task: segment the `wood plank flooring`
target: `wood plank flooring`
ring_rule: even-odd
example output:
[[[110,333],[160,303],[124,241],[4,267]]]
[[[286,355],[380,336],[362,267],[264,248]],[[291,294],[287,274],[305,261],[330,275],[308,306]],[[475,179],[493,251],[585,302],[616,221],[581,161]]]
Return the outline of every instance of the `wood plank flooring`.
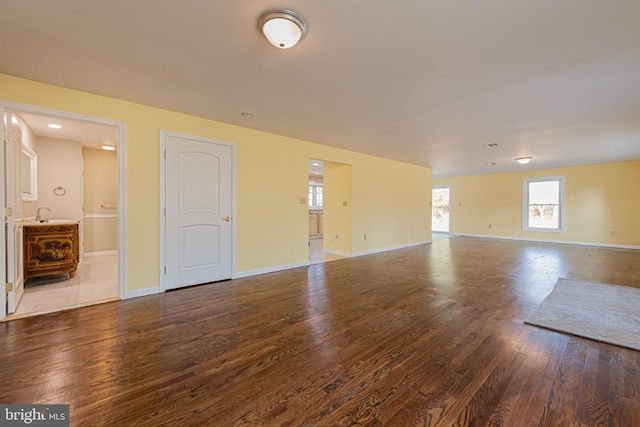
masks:
[[[500,426],[640,426],[640,352],[525,325],[522,321],[536,308],[561,277],[640,287],[640,251],[458,237],[424,246],[326,263],[282,272],[188,288],[161,294],[0,324],[0,403],[66,403],[71,405],[71,425],[82,426]]]

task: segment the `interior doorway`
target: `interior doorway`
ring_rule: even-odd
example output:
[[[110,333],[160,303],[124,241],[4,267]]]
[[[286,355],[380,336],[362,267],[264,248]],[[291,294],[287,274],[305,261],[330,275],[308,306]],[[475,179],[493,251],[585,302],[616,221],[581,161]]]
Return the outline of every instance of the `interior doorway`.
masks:
[[[309,194],[308,198],[309,218],[309,263],[316,264],[331,261],[351,256],[352,247],[351,242],[352,229],[351,208],[350,204],[352,183],[351,165],[322,160],[309,159]],[[318,176],[323,176],[320,181]]]
[[[324,162],[316,159],[309,159],[308,188],[308,195],[307,199],[309,222],[308,234],[309,254],[309,260],[311,264],[321,263],[325,261],[325,254],[323,249],[324,219]]]
[[[0,101],[0,108],[12,117],[12,149],[17,153],[10,176],[2,174],[2,185],[14,185],[16,189],[12,202],[15,236],[22,236],[27,229],[31,236],[36,228],[73,225],[76,233],[71,239],[77,241],[78,247],[70,257],[79,261],[73,271],[57,273],[56,269],[27,271],[27,260],[22,237],[7,249],[4,262],[15,260],[14,277],[7,277],[7,282],[21,283],[23,294],[13,296],[13,304],[8,304],[10,294],[3,294],[3,303],[0,320],[8,320],[120,299],[124,297],[124,166],[124,124],[110,120],[30,106]],[[42,241],[42,248],[56,250],[55,243],[48,237]]]
[[[439,232],[450,233],[450,186],[437,186],[432,188],[432,232]]]

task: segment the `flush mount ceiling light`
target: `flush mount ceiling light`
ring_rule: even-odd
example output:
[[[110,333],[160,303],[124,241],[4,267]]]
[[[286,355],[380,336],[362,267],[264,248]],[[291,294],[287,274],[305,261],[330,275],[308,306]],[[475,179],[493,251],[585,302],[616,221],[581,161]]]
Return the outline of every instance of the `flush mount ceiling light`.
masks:
[[[111,144],[105,143],[103,143],[101,147],[104,150],[113,151],[115,150],[115,146]]]
[[[282,49],[286,49],[295,45],[306,33],[306,24],[301,17],[294,12],[286,9],[270,9],[261,14],[258,20],[258,27],[272,45]]]
[[[514,159],[520,164],[525,164],[529,163],[532,159],[532,157],[522,157]]]
[[[53,123],[49,124],[48,123],[48,127],[54,129],[61,129],[62,127],[61,125]]]

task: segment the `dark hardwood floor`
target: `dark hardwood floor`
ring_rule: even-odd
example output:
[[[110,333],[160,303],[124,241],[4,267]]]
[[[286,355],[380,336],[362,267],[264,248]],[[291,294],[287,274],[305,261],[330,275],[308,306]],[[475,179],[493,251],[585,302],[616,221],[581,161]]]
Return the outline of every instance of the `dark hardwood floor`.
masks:
[[[9,322],[0,325],[0,403],[66,403],[71,405],[71,425],[94,426],[416,426],[640,426],[640,352],[525,325],[522,321],[536,308],[561,277],[640,287],[640,251],[457,237],[414,248],[337,261],[277,273],[183,289],[162,294]]]

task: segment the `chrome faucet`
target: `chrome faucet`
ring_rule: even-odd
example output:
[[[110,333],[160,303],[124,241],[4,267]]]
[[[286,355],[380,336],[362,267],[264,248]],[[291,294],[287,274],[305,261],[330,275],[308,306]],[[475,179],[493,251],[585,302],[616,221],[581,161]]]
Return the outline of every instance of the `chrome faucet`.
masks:
[[[40,211],[41,209],[45,209],[50,212],[51,212],[51,209],[45,206],[41,207],[40,206],[37,210],[36,219],[35,217],[36,222],[42,222]]]

